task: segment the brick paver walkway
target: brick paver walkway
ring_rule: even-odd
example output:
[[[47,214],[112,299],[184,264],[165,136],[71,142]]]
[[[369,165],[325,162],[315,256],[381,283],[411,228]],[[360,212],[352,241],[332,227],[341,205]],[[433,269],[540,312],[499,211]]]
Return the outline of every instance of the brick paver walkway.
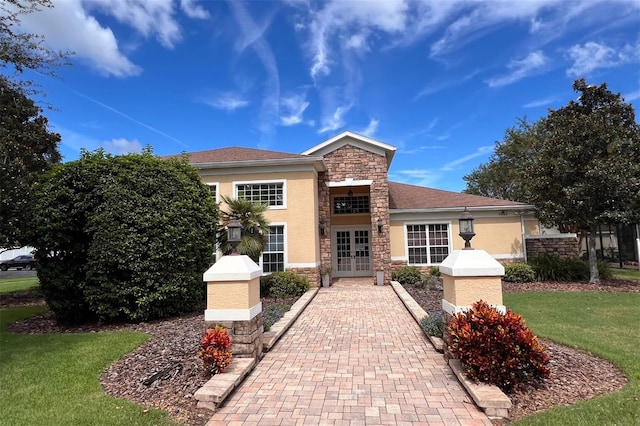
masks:
[[[443,360],[442,356],[433,349],[390,286],[372,286],[372,279],[343,281],[329,288],[323,288],[290,329],[256,367],[239,388],[213,416],[208,425],[231,424],[289,425],[332,424],[338,425],[409,424],[442,425],[491,425],[490,420],[473,403]]]

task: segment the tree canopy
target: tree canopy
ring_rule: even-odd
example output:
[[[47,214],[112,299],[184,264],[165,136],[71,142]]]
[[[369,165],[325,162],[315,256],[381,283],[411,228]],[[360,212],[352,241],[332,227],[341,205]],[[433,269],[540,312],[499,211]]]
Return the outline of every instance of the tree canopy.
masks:
[[[32,187],[38,177],[62,159],[57,147],[61,139],[59,134],[49,131],[47,118],[43,116],[41,108],[26,96],[23,89],[7,80],[4,76],[0,76],[0,218],[0,248],[18,247],[26,244],[24,235],[26,220],[26,208],[32,193]]]
[[[76,322],[97,319],[104,321],[142,321],[175,315],[199,308],[204,299],[202,275],[212,263],[215,250],[218,210],[207,186],[201,182],[198,172],[184,160],[162,160],[147,150],[141,154],[111,156],[100,150],[93,153],[84,152],[79,160],[56,166],[43,177],[37,185],[30,208],[29,235],[39,261],[38,275],[45,300],[60,322]]]
[[[625,102],[621,95],[612,93],[605,82],[599,86],[587,84],[584,78],[574,81],[573,88],[579,95],[578,99],[557,110],[550,109],[548,115],[532,123],[522,119],[518,126],[507,131],[503,142],[497,144],[495,152],[488,163],[475,170],[464,178],[467,182],[466,192],[500,198],[509,198],[535,205],[541,221],[546,224],[557,226],[563,231],[583,232],[590,234],[589,249],[592,282],[598,281],[595,253],[595,233],[598,224],[635,223],[640,220],[640,127],[636,121],[633,106]]]

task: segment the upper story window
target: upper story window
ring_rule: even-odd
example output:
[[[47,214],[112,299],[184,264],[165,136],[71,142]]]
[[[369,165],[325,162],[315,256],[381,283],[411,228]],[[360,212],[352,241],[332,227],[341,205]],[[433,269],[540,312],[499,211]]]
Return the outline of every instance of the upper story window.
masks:
[[[442,262],[449,254],[449,225],[445,223],[443,224],[426,224],[406,225],[407,237],[408,265],[422,264],[437,264]]]
[[[333,214],[366,214],[370,213],[370,199],[368,195],[355,195],[351,196],[337,196],[333,197]]]
[[[236,199],[243,199],[258,203],[264,203],[273,208],[286,208],[285,191],[285,181],[278,181],[276,182],[239,182],[235,184],[236,194]]]

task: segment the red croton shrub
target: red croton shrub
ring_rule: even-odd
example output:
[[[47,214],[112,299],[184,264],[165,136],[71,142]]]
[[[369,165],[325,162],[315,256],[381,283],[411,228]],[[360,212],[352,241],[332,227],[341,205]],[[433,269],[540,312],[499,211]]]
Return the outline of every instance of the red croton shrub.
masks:
[[[213,329],[208,329],[203,337],[201,341],[198,357],[203,360],[204,368],[212,374],[222,373],[224,369],[230,365],[232,360],[231,343],[227,329],[218,325]]]
[[[483,301],[478,301],[466,312],[456,314],[448,324],[449,341],[448,345],[450,352],[459,359],[471,379],[496,385],[505,391],[510,391],[528,384],[536,384],[548,377],[550,373],[548,366],[549,357],[537,338],[525,324],[521,316],[509,310],[503,315]]]

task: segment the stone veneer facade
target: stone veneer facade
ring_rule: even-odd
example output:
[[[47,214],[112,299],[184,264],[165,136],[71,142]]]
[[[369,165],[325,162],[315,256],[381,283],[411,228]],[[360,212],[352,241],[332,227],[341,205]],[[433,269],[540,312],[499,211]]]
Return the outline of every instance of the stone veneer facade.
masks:
[[[250,320],[246,321],[241,320],[233,321],[205,321],[205,329],[212,329],[219,325],[227,329],[232,344],[231,349],[234,357],[243,358],[253,358],[257,360],[262,356],[263,346],[263,338],[264,326],[263,313],[261,312]]]
[[[324,160],[327,168],[326,172],[319,173],[318,180],[318,199],[320,218],[325,220],[326,226],[325,235],[321,235],[320,246],[322,267],[331,266],[332,253],[331,240],[331,205],[330,188],[325,184],[329,182],[342,182],[348,179],[359,180],[371,180],[370,193],[371,251],[373,259],[373,272],[372,276],[374,280],[376,271],[384,271],[384,282],[390,281],[391,267],[389,225],[388,158],[348,144],[325,155]],[[382,233],[378,233],[377,228],[378,217],[383,223]]]
[[[549,235],[528,235],[525,240],[526,242],[527,258],[531,259],[536,256],[546,253],[554,254],[562,258],[576,258],[580,256],[579,240],[575,234],[568,234],[566,235],[557,235],[553,236]]]

